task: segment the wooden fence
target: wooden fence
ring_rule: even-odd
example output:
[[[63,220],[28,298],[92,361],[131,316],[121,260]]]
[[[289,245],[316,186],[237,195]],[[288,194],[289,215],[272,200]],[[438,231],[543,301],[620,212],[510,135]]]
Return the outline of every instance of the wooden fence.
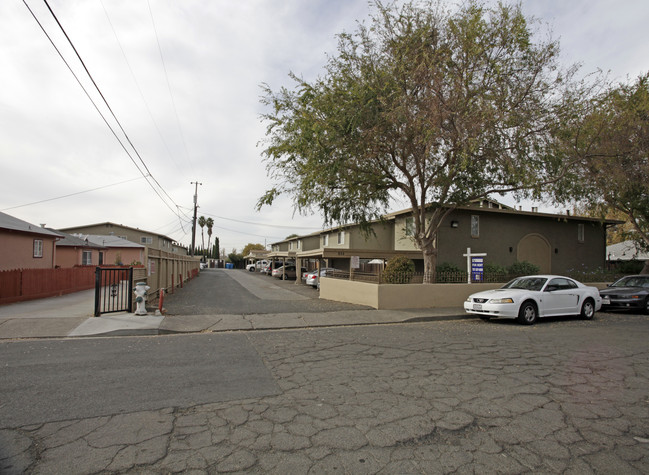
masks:
[[[198,276],[200,267],[200,258],[176,254],[149,248],[147,254],[147,268],[143,272],[136,269],[134,275],[134,284],[140,281],[146,282],[150,287],[148,298],[148,302],[157,302],[161,289],[168,293],[173,293],[175,288],[182,287],[184,283]]]
[[[95,266],[83,266],[81,267],[45,269],[25,269],[0,271],[0,304],[16,302],[34,299],[56,296],[93,288],[95,281]]]

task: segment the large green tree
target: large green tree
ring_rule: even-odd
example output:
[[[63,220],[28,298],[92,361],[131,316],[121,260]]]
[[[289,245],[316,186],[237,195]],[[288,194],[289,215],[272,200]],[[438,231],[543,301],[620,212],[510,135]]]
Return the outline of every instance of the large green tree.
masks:
[[[581,198],[581,202],[602,216],[614,216],[626,219],[632,230],[628,233],[643,247],[649,250],[649,73],[638,77],[635,81],[611,86],[592,100],[588,112],[574,122],[572,127],[562,131],[563,144],[566,148],[566,153],[576,159],[579,166],[574,168],[576,177],[571,186],[562,191]],[[649,262],[643,272],[649,273]]]
[[[252,243],[248,243],[243,249],[242,254],[244,257],[250,254],[251,250],[265,250],[265,246],[262,244],[258,243],[254,244]]]
[[[570,108],[567,92],[572,84],[570,73],[561,72],[557,62],[558,46],[554,41],[536,41],[531,27],[518,6],[499,5],[491,9],[471,1],[454,13],[444,12],[440,4],[420,3],[386,6],[376,2],[369,27],[360,24],[354,34],[339,34],[338,54],[329,58],[322,76],[310,83],[291,73],[294,89],[282,88],[276,93],[266,86],[263,101],[268,107],[265,149],[268,170],[275,183],[258,202],[259,207],[272,203],[280,193],[290,194],[299,212],[322,211],[326,224],[355,222],[363,224],[384,214],[394,197],[405,198],[413,210],[415,243],[422,250],[426,275],[431,277],[437,261],[437,233],[445,217],[458,206],[495,193],[515,192],[521,196],[539,196],[548,184],[562,177],[562,158],[550,152],[555,131]]]

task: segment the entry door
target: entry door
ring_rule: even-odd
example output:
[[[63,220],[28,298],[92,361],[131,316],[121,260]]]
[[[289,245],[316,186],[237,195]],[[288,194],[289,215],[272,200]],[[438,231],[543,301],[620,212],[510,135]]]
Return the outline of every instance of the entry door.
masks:
[[[546,239],[539,234],[530,234],[520,239],[517,249],[517,260],[520,262],[526,261],[539,267],[539,273],[543,274],[547,274],[551,273],[551,252],[550,245]]]

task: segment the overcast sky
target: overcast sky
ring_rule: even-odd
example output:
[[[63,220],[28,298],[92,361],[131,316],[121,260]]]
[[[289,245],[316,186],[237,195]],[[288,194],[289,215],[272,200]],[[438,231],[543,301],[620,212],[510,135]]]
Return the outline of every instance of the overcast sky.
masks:
[[[293,233],[306,234],[322,228],[322,216],[295,216],[289,197],[257,213],[255,204],[270,184],[258,145],[266,130],[259,117],[264,110],[259,101],[262,82],[274,89],[292,85],[287,74],[292,71],[310,81],[322,72],[327,53],[336,54],[336,33],[355,31],[356,22],[366,19],[370,10],[367,0],[47,0],[134,146],[135,153],[104,104],[42,0],[26,1],[130,154],[120,144],[21,0],[0,1],[0,211],[32,223],[62,228],[109,221],[164,234],[186,245],[190,244],[194,183],[198,180],[198,214],[215,219],[214,233],[228,253],[250,242],[269,244]],[[582,63],[582,74],[601,69],[620,82],[649,70],[649,2],[634,0],[523,0],[523,11],[549,25],[554,37],[560,40],[564,64]],[[150,175],[158,182],[157,195],[142,175]]]

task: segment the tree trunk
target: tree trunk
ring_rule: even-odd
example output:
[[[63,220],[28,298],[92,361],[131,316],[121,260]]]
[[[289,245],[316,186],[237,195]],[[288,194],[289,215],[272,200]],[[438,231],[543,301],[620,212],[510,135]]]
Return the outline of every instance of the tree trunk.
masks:
[[[436,282],[436,268],[438,251],[437,250],[433,243],[428,243],[422,247],[424,264],[424,274],[423,283],[427,284]]]

